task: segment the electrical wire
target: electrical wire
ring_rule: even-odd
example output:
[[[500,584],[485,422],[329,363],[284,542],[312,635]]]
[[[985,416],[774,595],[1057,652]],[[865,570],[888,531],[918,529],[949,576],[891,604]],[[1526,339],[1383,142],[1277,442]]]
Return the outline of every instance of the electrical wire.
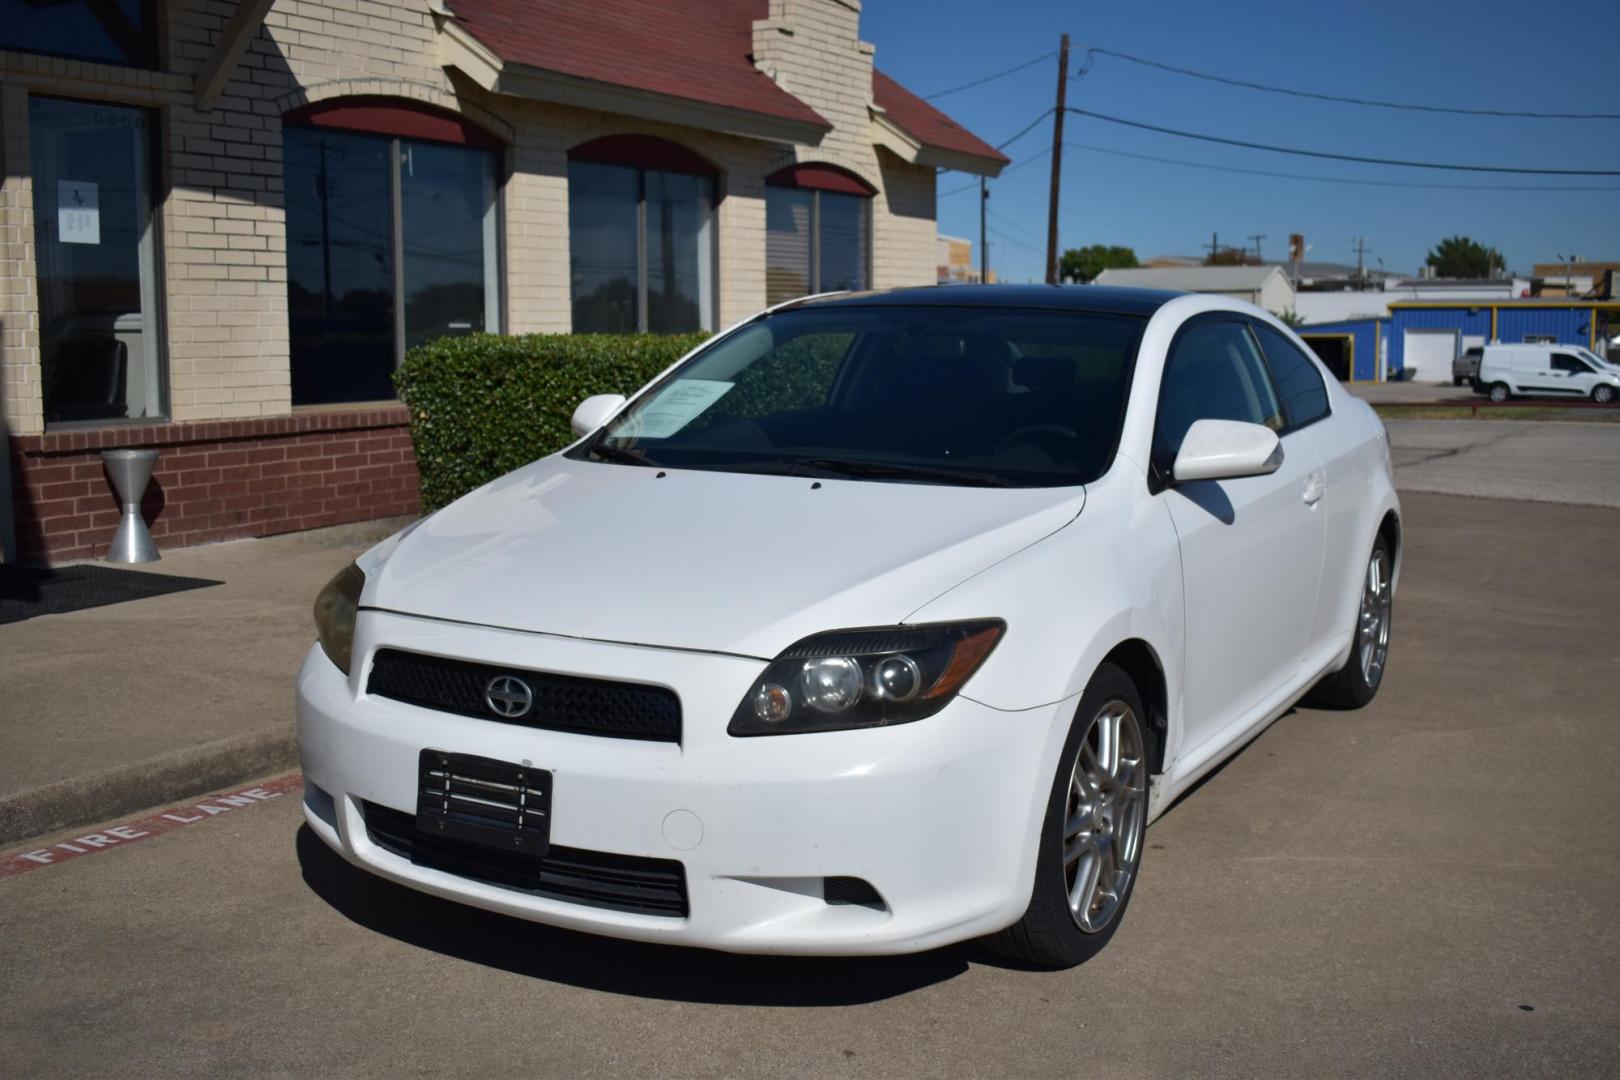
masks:
[[[1151,162],[1263,177],[1364,186],[1449,190],[1564,192],[1607,192],[1620,191],[1618,186],[1522,185],[1461,185],[1331,177],[1242,168],[1131,152],[1081,143],[1065,141],[1064,147],[1090,152]]]
[[[1056,52],[1049,51],[1014,67],[964,84],[923,96],[922,100],[928,101],[933,100],[987,83],[1021,71],[1049,59],[1056,57]]]
[[[999,179],[1020,168],[1040,160],[1045,156],[1051,153],[1051,148],[1047,147],[1006,167],[995,179]],[[935,198],[944,198],[972,190],[976,190],[979,186],[979,181],[974,181],[937,194]]]
[[[1381,158],[1284,147],[1179,130],[1158,125],[1108,115],[1069,106],[1066,111],[1110,123],[1195,140],[1289,155],[1390,166],[1464,172],[1489,172],[1528,175],[1572,176],[1620,176],[1620,170],[1563,169],[1425,162]]]
[[[1102,55],[1192,78],[1258,91],[1344,104],[1399,110],[1470,116],[1539,119],[1591,120],[1620,120],[1620,114],[1549,112],[1439,106],[1408,102],[1399,102],[1328,94],[1237,79],[1194,70],[1106,48],[1087,48],[1087,59],[1077,74],[1084,75],[1094,55]]]

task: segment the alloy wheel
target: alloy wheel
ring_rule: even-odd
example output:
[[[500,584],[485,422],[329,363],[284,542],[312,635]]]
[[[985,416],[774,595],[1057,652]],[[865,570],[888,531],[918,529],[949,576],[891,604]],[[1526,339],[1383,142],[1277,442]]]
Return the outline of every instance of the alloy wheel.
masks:
[[[1375,550],[1369,563],[1363,590],[1357,633],[1357,645],[1363,679],[1368,687],[1378,687],[1387,659],[1390,632],[1392,603],[1392,585],[1388,553],[1381,548]]]
[[[1129,703],[1117,698],[1104,704],[1095,715],[1082,740],[1073,766],[1065,810],[1062,847],[1064,879],[1071,914],[1082,933],[1095,934],[1107,927],[1118,911],[1138,866],[1145,811],[1147,769],[1144,738],[1140,720]]]

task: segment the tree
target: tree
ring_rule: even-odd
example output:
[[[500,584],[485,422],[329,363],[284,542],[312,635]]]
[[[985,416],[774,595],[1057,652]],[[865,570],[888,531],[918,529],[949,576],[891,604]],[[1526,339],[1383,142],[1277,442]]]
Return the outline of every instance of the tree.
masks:
[[[1505,260],[1498,251],[1463,236],[1453,236],[1441,241],[1427,256],[1426,265],[1433,268],[1437,277],[1470,279],[1491,278],[1505,271]]]
[[[1238,266],[1259,265],[1259,261],[1251,251],[1239,248],[1225,247],[1210,253],[1204,260],[1204,266]]]
[[[1090,283],[1104,270],[1114,268],[1128,269],[1140,266],[1133,248],[1114,245],[1093,244],[1082,248],[1070,249],[1063,252],[1060,261],[1060,279]]]
[[[1292,308],[1279,312],[1274,312],[1278,319],[1291,328],[1297,329],[1305,325],[1305,320]]]

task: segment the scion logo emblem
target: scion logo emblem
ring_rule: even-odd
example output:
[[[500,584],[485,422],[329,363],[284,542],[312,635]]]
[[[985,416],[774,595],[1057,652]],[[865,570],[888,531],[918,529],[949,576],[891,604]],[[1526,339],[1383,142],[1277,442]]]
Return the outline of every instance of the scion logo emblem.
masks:
[[[534,697],[532,689],[524,680],[511,676],[497,676],[486,685],[485,696],[486,703],[495,714],[504,718],[513,719],[521,717],[528,713],[533,704]]]

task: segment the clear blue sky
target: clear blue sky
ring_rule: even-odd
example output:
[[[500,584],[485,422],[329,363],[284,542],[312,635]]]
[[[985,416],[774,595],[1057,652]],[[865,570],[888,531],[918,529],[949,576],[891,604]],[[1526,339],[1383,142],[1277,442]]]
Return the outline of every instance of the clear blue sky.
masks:
[[[1079,67],[1088,44],[1192,69],[1333,94],[1475,108],[1620,113],[1620,3],[1552,7],[1499,0],[1470,3],[1189,2],[1092,4],[1006,0],[865,0],[861,26],[880,68],[923,96],[1004,69],[1055,48],[1062,31],[1071,35],[1071,72]],[[1436,241],[1458,232],[1498,248],[1515,271],[1574,252],[1588,259],[1620,260],[1620,178],[1573,178],[1453,173],[1308,159],[1220,146],[1129,129],[1069,114],[1064,140],[1129,152],[1237,167],[1329,177],[1436,184],[1605,186],[1616,190],[1579,192],[1410,189],[1272,179],[1065,150],[1062,179],[1060,247],[1100,242],[1132,246],[1139,256],[1200,253],[1216,230],[1224,247],[1261,232],[1267,261],[1282,260],[1291,231],[1305,234],[1311,260],[1354,263],[1353,237],[1367,236],[1369,267],[1413,273]],[[1546,167],[1620,169],[1620,122],[1481,118],[1406,112],[1296,99],[1204,82],[1099,55],[1086,78],[1069,81],[1070,104],[1170,127],[1279,145],[1409,160]],[[991,267],[1005,280],[1041,279],[1050,163],[1044,157],[991,182]],[[993,145],[1011,136],[1053,102],[1056,58],[1016,74],[932,102]],[[940,231],[978,240],[977,196],[973,191],[947,195],[974,178],[943,172],[938,182]],[[1051,145],[1050,120],[1006,149],[1015,164]]]

